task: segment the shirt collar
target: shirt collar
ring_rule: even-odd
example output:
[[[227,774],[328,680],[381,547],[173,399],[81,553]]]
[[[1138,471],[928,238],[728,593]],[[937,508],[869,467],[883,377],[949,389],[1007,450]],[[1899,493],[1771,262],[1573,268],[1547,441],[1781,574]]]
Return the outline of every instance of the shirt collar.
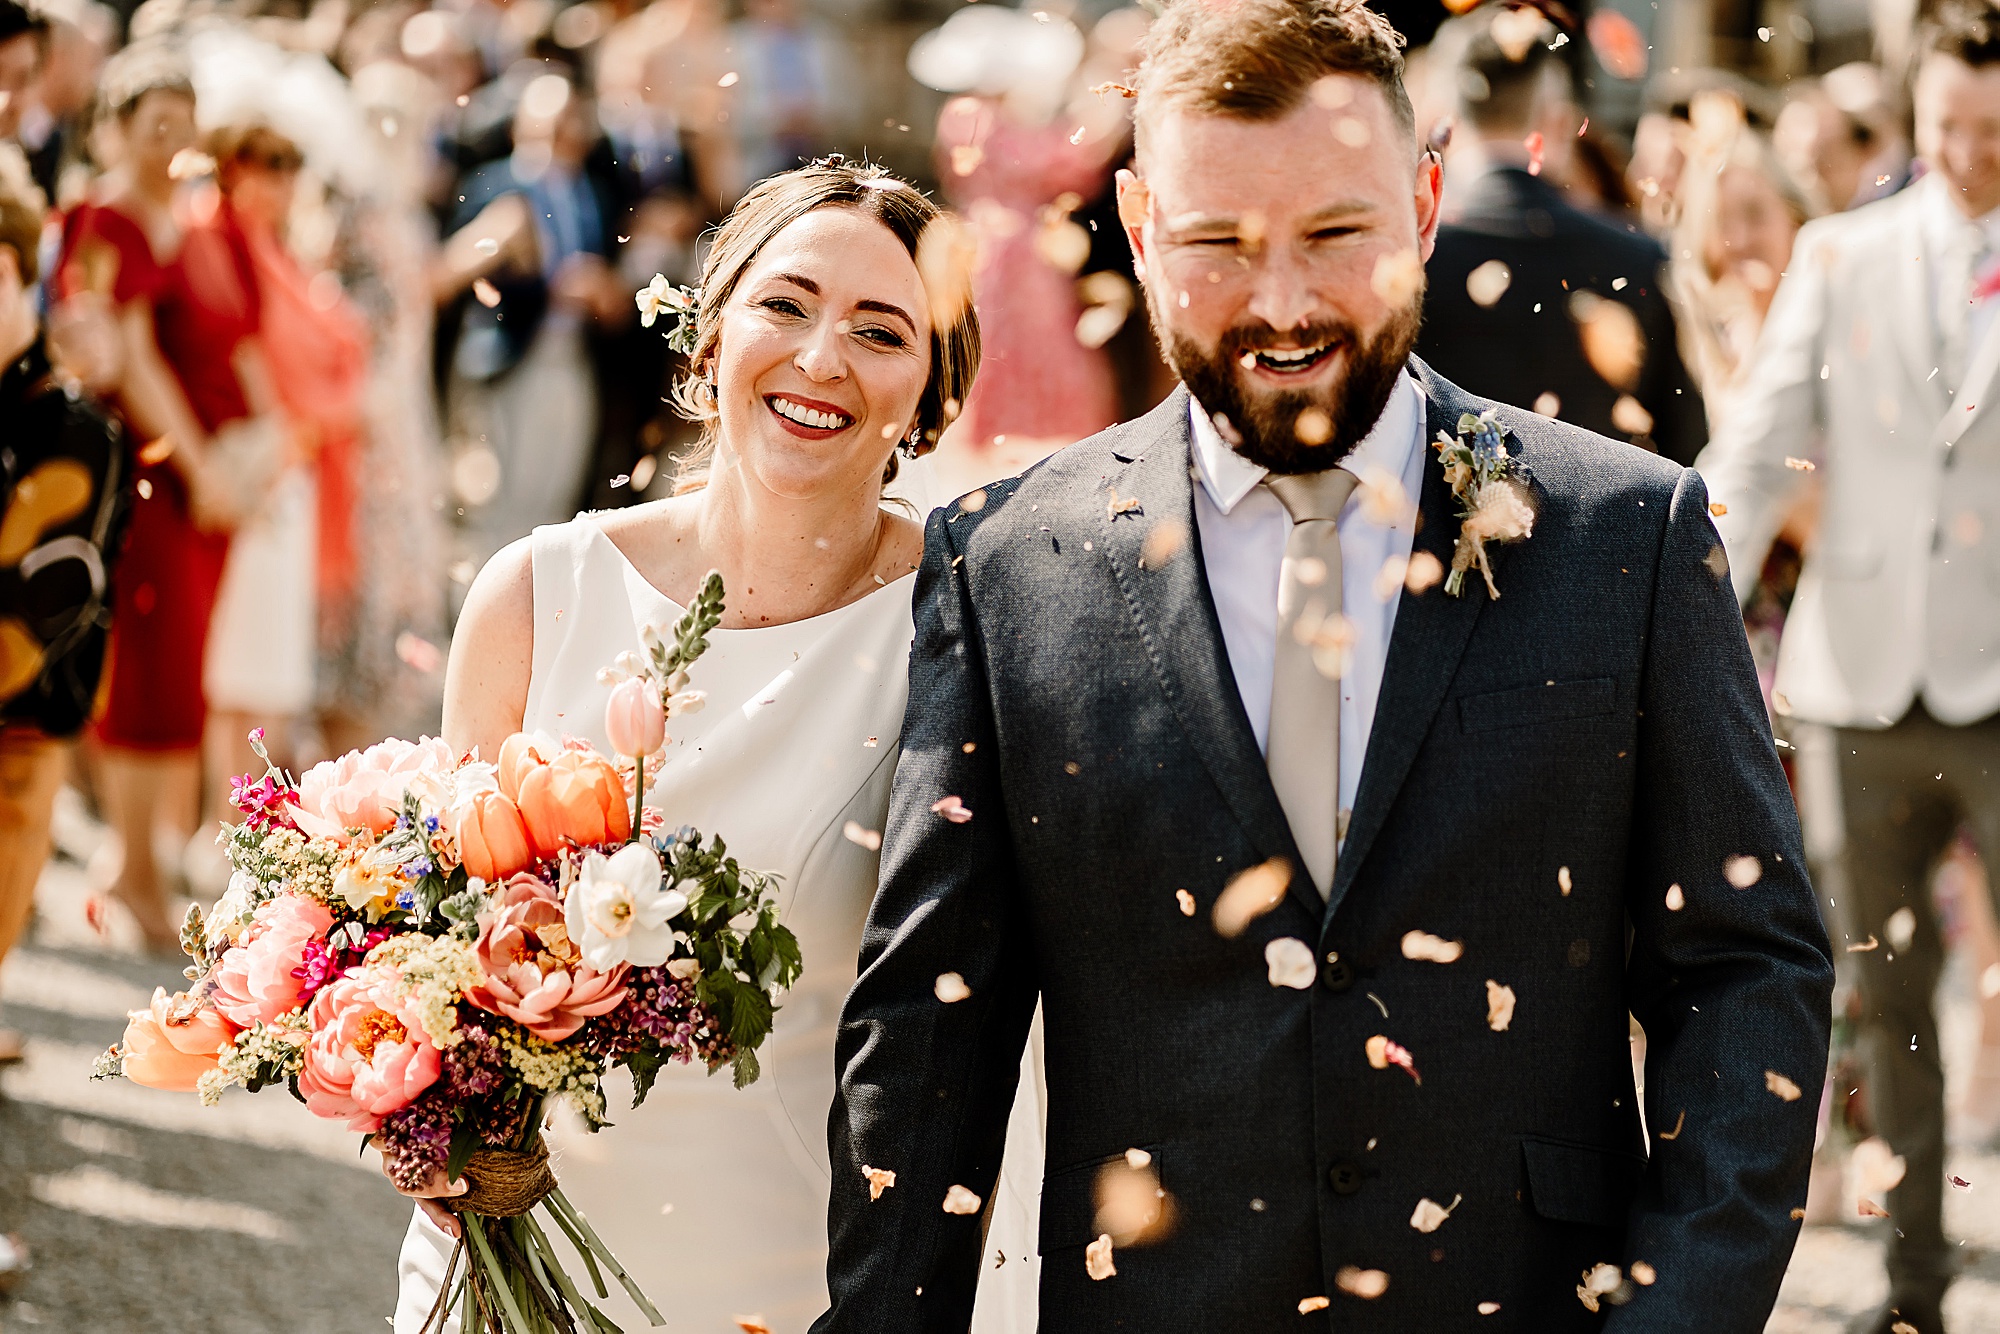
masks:
[[[1951,189],[1940,173],[1932,172],[1918,186],[1927,188],[1927,206],[1923,212],[1926,238],[1934,252],[1941,253],[1948,249],[1953,239],[1962,231],[1969,228],[1977,229],[1985,246],[1991,249],[2000,249],[2000,208],[1974,219],[1968,219],[1951,196]]]
[[[1360,478],[1375,466],[1400,479],[1421,434],[1423,395],[1406,369],[1400,373],[1380,416],[1370,431],[1338,465]],[[1196,474],[1217,509],[1226,516],[1263,480],[1269,470],[1242,457],[1223,440],[1206,410],[1190,396],[1190,413]]]

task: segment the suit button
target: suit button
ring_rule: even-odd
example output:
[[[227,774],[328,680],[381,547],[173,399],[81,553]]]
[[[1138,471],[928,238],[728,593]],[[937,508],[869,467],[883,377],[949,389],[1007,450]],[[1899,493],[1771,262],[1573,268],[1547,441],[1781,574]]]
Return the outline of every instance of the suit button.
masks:
[[[1322,965],[1321,978],[1322,985],[1330,991],[1336,993],[1344,993],[1352,987],[1355,981],[1355,970],[1346,960],[1336,957]]]
[[[1350,1162],[1343,1161],[1333,1164],[1328,1171],[1328,1181],[1336,1195],[1351,1196],[1361,1189],[1363,1178],[1360,1168]]]

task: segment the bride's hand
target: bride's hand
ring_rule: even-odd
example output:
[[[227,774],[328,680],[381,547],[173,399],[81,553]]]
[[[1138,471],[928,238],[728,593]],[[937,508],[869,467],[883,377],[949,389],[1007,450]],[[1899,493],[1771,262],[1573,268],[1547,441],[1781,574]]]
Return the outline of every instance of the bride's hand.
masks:
[[[422,1210],[438,1228],[454,1239],[460,1235],[460,1223],[456,1216],[439,1201],[464,1195],[470,1184],[462,1178],[454,1183],[447,1179],[442,1169],[438,1169],[419,1189],[407,1189],[397,1186],[399,1192],[416,1200]],[[389,1175],[385,1158],[382,1165],[385,1176]]]

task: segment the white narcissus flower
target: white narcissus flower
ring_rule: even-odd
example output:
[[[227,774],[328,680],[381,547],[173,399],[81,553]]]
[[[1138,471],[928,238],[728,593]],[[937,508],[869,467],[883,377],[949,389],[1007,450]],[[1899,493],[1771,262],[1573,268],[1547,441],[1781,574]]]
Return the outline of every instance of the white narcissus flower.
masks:
[[[674,952],[675,936],[669,922],[687,908],[686,894],[665,886],[661,862],[651,847],[635,841],[609,857],[593,852],[586,855],[575,883],[569,887],[565,905],[565,926],[588,967],[607,972],[622,963],[645,968],[665,964]]]
[[[648,286],[636,292],[636,302],[640,315],[642,327],[651,328],[662,310],[670,308],[673,285],[661,274],[656,273]]]

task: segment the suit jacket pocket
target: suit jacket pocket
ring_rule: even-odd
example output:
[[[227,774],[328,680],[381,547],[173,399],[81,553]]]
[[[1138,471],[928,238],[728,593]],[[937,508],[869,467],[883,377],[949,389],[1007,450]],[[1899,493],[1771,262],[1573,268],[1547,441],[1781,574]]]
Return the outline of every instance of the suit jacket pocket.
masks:
[[[1552,1221],[1622,1229],[1646,1163],[1634,1154],[1530,1135],[1522,1139],[1530,1205],[1540,1217]]]
[[[1127,1172],[1125,1152],[1119,1152],[1068,1166],[1044,1177],[1039,1219],[1038,1253],[1044,1255],[1088,1244],[1100,1234],[1097,1225],[1097,1181],[1106,1168]],[[1136,1146],[1151,1154],[1150,1167],[1166,1185],[1161,1148],[1156,1145]]]
[[[1546,724],[1564,720],[1605,715],[1613,710],[1616,686],[1614,678],[1602,677],[1567,681],[1487,693],[1463,698],[1458,702],[1464,732],[1473,733],[1509,727]]]

